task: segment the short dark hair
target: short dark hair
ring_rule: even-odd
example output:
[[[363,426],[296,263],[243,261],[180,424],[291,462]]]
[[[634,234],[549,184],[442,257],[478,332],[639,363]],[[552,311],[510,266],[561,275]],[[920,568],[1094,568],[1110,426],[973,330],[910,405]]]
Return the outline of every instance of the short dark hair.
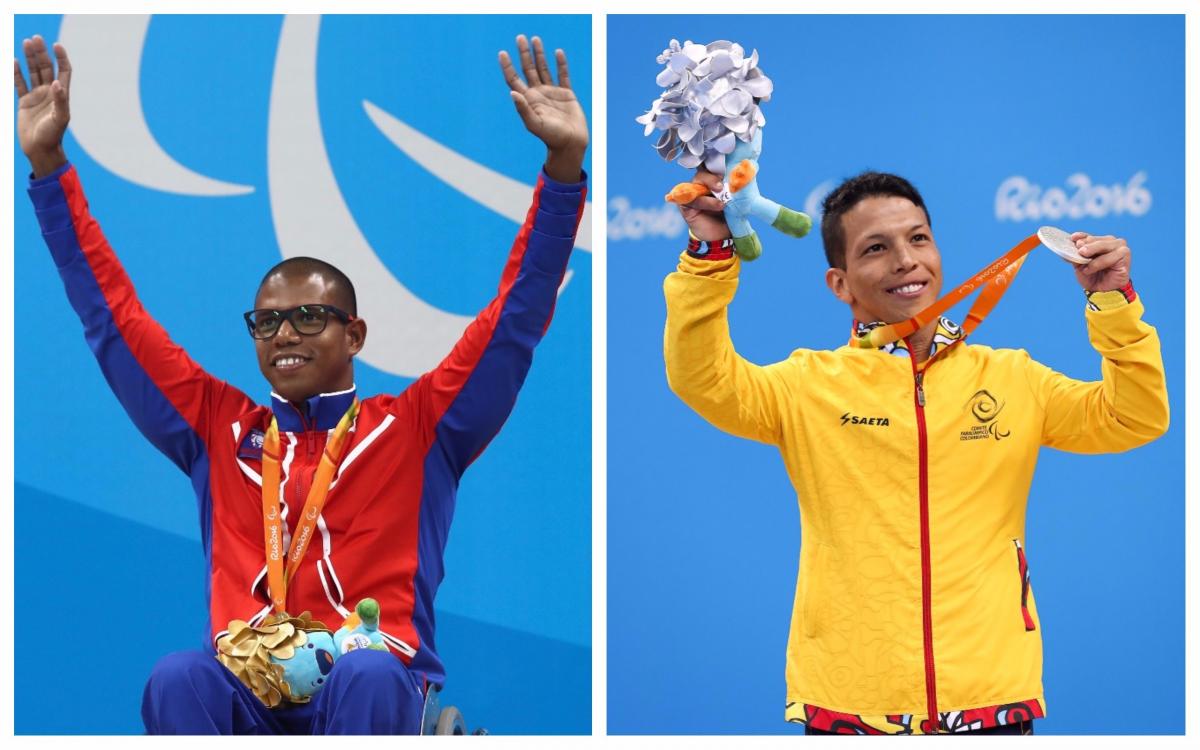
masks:
[[[822,204],[821,232],[826,257],[830,267],[846,270],[846,238],[841,222],[842,216],[864,199],[876,196],[894,196],[907,199],[924,211],[927,224],[932,228],[930,214],[920,194],[914,186],[905,179],[894,174],[871,171],[867,171],[846,180],[826,196]]]
[[[265,273],[258,287],[258,294],[271,276],[280,275],[291,276],[317,274],[332,282],[334,287],[338,290],[338,305],[351,315],[357,316],[357,305],[355,289],[349,278],[339,269],[326,261],[306,256],[300,256],[282,260]]]

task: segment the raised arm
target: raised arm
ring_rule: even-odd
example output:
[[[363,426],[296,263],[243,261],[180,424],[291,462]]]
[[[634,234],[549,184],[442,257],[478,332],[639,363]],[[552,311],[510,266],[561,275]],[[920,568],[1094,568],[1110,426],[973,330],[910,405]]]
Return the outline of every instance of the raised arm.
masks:
[[[507,52],[498,57],[516,109],[527,129],[547,146],[547,158],[533,195],[532,204],[510,250],[496,297],[470,324],[449,355],[432,371],[424,375],[406,392],[406,398],[416,399],[427,429],[432,430],[455,471],[460,474],[495,435],[509,415],[530,366],[534,350],[548,327],[584,206],[586,183],[581,168],[588,141],[587,121],[572,91],[564,52],[556,51],[559,84],[554,84],[539,37],[532,38],[532,51],[524,36],[518,36],[517,44],[525,80],[515,71]]]
[[[1118,452],[1136,447],[1162,435],[1169,425],[1169,407],[1159,338],[1155,329],[1142,320],[1144,309],[1130,282],[1131,253],[1124,240],[1110,236],[1093,236],[1078,231],[1072,236],[1080,253],[1090,261],[1075,269],[1077,280],[1088,294],[1087,323],[1091,344],[1102,357],[1102,381],[1090,382],[1074,380],[1032,361],[1029,366],[1031,382],[1045,409],[1042,442],[1048,446],[1080,453]]]
[[[768,443],[779,443],[780,415],[787,388],[781,372],[791,364],[785,362],[764,367],[747,361],[736,353],[730,336],[727,309],[737,289],[740,261],[733,251],[733,243],[722,213],[723,207],[719,200],[708,194],[680,207],[692,238],[676,269],[664,282],[667,310],[664,350],[668,382],[673,392],[698,414],[718,428],[735,435]],[[719,187],[720,179],[702,169],[694,180],[711,188]]]
[[[31,79],[26,83],[18,61],[14,60],[15,86],[18,96],[18,140],[34,171],[29,190],[44,238],[63,281],[70,302],[83,323],[85,336],[111,389],[140,431],[178,466],[189,474],[206,453],[208,440],[215,429],[229,429],[220,423],[221,415],[239,414],[251,405],[242,393],[205,373],[142,308],[132,284],[91,214],[75,170],[68,162],[61,142],[69,120],[70,63],[62,44],[53,46],[59,68],[57,76],[44,40],[37,36],[22,43]]]
[[[58,62],[58,72],[55,76],[54,66],[44,41],[39,35],[24,40],[22,45],[29,73],[29,83],[26,83],[18,60],[14,59],[14,84],[18,95],[17,124],[19,144],[29,161],[35,178],[45,177],[63,166],[67,162],[62,140],[69,121],[69,92],[72,70],[65,48],[60,44],[54,44],[54,52]]]

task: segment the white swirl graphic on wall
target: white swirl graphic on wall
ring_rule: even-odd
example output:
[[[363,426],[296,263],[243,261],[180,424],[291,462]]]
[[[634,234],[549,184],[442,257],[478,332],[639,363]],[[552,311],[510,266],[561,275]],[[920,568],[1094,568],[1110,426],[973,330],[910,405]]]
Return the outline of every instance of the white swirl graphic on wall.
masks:
[[[814,230],[819,226],[820,219],[823,214],[822,203],[824,199],[838,184],[833,180],[826,180],[811,190],[806,199],[804,205],[804,210],[812,220]]]
[[[413,378],[432,368],[448,353],[472,317],[454,314],[425,302],[399,281],[383,263],[357,225],[339,189],[326,150],[318,114],[316,69],[320,16],[285,16],[280,35],[270,97],[268,132],[268,197],[281,256],[315,255],[330,260],[357,282],[362,317],[373,323],[370,344],[359,359],[383,371]],[[106,169],[135,184],[158,191],[195,196],[227,196],[251,193],[255,187],[213,179],[182,166],[164,151],[148,128],[140,96],[140,67],[151,16],[64,15],[58,39],[69,49],[76,69],[90,80],[72,90],[72,134],[84,151]],[[523,222],[534,187],[499,174],[434,141],[370,102],[362,102],[367,116],[394,145],[432,174],[477,203],[519,224]],[[591,202],[586,203],[576,245],[590,252]],[[559,290],[560,294],[573,274],[569,269]]]
[[[997,189],[995,200],[996,220],[1006,221],[1100,218],[1115,215],[1143,216],[1151,209],[1152,195],[1146,184],[1148,178],[1145,171],[1138,171],[1124,184],[1103,185],[1094,183],[1086,173],[1074,173],[1065,180],[1066,188],[1055,186],[1045,189],[1020,175],[1012,176],[1003,181]]]
[[[316,16],[288,16],[281,27],[269,111],[268,140],[268,173],[271,211],[280,250],[285,258],[309,255],[324,258],[344,271],[358,285],[361,315],[368,323],[383,322],[372,326],[369,345],[358,356],[372,366],[412,378],[438,365],[472,318],[453,314],[424,302],[398,281],[375,253],[357,225],[339,189],[329,161],[318,116],[316,76],[317,48],[320,19]]]
[[[76,84],[71,90],[72,134],[81,147],[97,162],[113,173],[135,184],[164,192],[198,196],[225,196],[252,193],[254,187],[217,180],[197,173],[180,164],[165,152],[149,130],[141,102],[139,81],[142,52],[150,20],[150,15],[63,15],[58,39],[70,52]]]
[[[469,159],[428,137],[372,103],[364,99],[363,106],[368,116],[385,137],[429,172],[466,195],[477,203],[518,224],[523,224],[529,206],[532,187],[487,168]],[[577,248],[591,251],[591,207],[589,202],[585,206],[577,234]],[[557,293],[562,294],[573,275],[573,271],[568,268]]]
[[[522,224],[529,206],[533,187],[501,174],[467,158],[430,138],[369,101],[363,100],[363,107],[369,118],[391,142],[429,172],[479,204],[516,223]],[[589,201],[580,221],[577,245],[580,249],[591,251],[591,205]]]

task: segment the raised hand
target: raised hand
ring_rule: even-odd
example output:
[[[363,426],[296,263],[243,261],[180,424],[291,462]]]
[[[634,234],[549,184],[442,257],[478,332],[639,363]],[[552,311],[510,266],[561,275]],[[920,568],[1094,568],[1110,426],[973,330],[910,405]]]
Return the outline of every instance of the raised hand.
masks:
[[[532,40],[532,51],[525,35],[518,35],[516,41],[525,81],[517,72],[507,51],[499,51],[499,63],[518,113],[527,129],[546,144],[548,152],[546,170],[551,179],[571,183],[579,181],[583,159],[589,140],[587,122],[582,109],[570,86],[570,79],[565,53],[560,49],[555,51],[559,84],[554,83],[544,52],[541,39],[535,35]]]
[[[1088,264],[1075,266],[1076,279],[1086,291],[1105,291],[1123,288],[1130,281],[1131,252],[1124,239],[1111,236],[1094,236],[1084,232],[1076,232],[1070,235],[1080,255],[1088,259]]]
[[[693,183],[704,187],[703,194],[692,198],[690,202],[679,205],[679,209],[693,236],[703,241],[713,242],[730,238],[731,233],[724,217],[724,204],[711,193],[720,190],[724,187],[722,178],[701,168],[693,176]]]
[[[57,78],[45,41],[38,35],[25,40],[22,45],[29,74],[29,84],[25,80],[18,60],[14,59],[14,84],[18,95],[17,126],[19,144],[32,165],[35,177],[41,177],[54,171],[66,161],[62,140],[69,121],[69,89],[72,69],[65,48],[59,44],[53,45],[58,64]]]

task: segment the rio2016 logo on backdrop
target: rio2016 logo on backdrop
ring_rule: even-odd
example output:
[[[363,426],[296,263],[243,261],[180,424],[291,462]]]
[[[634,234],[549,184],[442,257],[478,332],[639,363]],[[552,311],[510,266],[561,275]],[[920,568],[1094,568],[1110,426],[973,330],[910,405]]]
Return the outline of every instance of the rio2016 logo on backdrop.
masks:
[[[1153,197],[1147,185],[1148,178],[1145,171],[1138,171],[1125,182],[1107,185],[1095,183],[1087,174],[1080,172],[1072,174],[1065,180],[1066,189],[1056,186],[1045,188],[1020,175],[1011,176],[1002,182],[996,192],[995,207],[996,219],[1013,221],[1097,218],[1125,215],[1140,217],[1146,215],[1151,208]]]

